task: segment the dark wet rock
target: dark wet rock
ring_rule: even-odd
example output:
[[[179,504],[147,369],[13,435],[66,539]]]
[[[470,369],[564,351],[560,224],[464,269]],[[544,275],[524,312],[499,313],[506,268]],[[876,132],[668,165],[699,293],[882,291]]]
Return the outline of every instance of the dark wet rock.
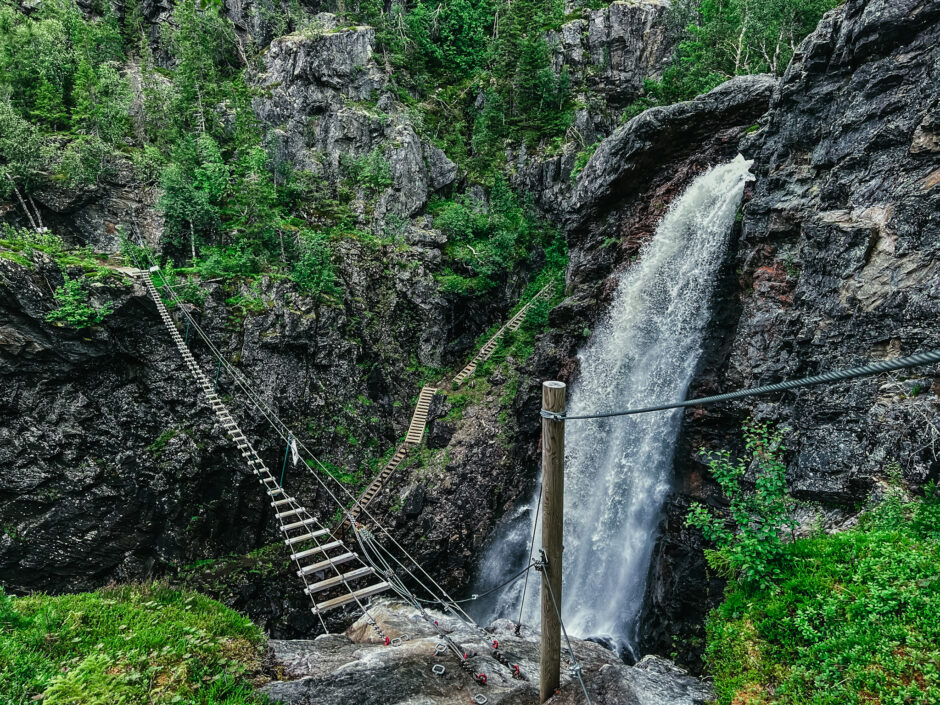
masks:
[[[427,446],[432,449],[438,449],[446,447],[448,445],[456,430],[454,426],[444,422],[438,421],[430,424],[427,439]]]
[[[379,705],[408,704],[463,705],[474,695],[483,694],[492,705],[527,705],[538,701],[539,636],[525,627],[518,637],[511,622],[498,620],[481,635],[453,617],[429,610],[428,614],[437,627],[425,620],[415,608],[383,599],[368,611],[394,645],[386,646],[362,618],[342,635],[323,635],[312,641],[270,641],[273,666],[282,669],[284,679],[266,684],[259,691],[284,705]],[[573,640],[574,653],[583,668],[583,677],[595,705],[698,705],[711,695],[708,687],[663,659],[647,659],[634,669],[619,662],[612,653],[592,642]],[[474,672],[487,674],[486,686],[480,686],[468,673],[460,669],[454,653],[434,654],[442,632],[448,636],[467,654]],[[578,683],[567,674],[567,656],[563,663],[560,693],[548,701],[552,705],[582,705],[585,701]],[[512,663],[518,665],[525,679],[514,679],[509,670],[488,655],[493,638]],[[430,670],[437,664],[445,669],[440,676]]]
[[[34,199],[42,214],[44,225],[71,241],[81,245],[87,245],[100,252],[113,253],[121,250],[120,234],[122,227],[126,236],[135,237],[153,247],[159,247],[163,230],[163,218],[155,208],[159,190],[154,186],[142,186],[135,177],[130,162],[117,159],[113,169],[106,172],[102,183],[96,188],[73,188],[51,185],[37,192]]]

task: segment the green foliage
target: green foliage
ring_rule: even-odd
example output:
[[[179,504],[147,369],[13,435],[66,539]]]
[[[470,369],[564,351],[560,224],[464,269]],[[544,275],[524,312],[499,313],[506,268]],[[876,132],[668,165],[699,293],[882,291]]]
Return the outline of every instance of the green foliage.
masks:
[[[687,525],[701,529],[706,539],[717,544],[717,550],[706,554],[712,567],[740,580],[744,584],[769,587],[780,577],[784,550],[781,534],[784,528],[794,526],[789,516],[792,503],[786,492],[786,467],[782,458],[784,450],[782,431],[772,429],[766,424],[750,421],[743,426],[745,447],[749,455],[734,460],[728,450],[708,452],[709,469],[728,501],[730,526],[726,519],[698,503],[693,504],[687,517]]]
[[[7,199],[12,195],[14,188],[20,188],[27,191],[41,182],[43,166],[50,157],[49,149],[43,140],[38,129],[23,118],[19,116],[10,102],[0,97],[0,199]]]
[[[158,438],[147,448],[155,458],[159,457],[172,439],[179,435],[180,431],[174,428],[163,431]]]
[[[735,75],[768,72],[781,75],[790,61],[794,50],[806,35],[814,29],[825,12],[839,4],[838,0],[686,0],[676,0],[670,6],[670,21],[679,32],[681,39],[660,82],[647,82],[645,105],[666,104],[688,99],[710,90]],[[627,109],[632,114],[638,104]]]
[[[494,287],[499,276],[519,263],[537,243],[547,248],[557,239],[557,232],[537,218],[531,206],[522,202],[502,177],[496,177],[487,203],[482,203],[467,195],[450,200],[439,200],[431,206],[435,225],[448,236],[447,252],[455,267],[437,278],[445,290],[463,293],[482,293]]]
[[[264,638],[257,626],[222,605],[196,593],[175,591],[156,584],[103,589],[90,593],[57,596],[37,595],[11,599],[0,590],[0,701],[12,704],[38,700],[51,705],[86,705],[199,703],[203,705],[259,705],[266,700],[255,695],[248,677],[260,672]]]
[[[1,197],[13,182],[28,190],[39,183],[57,151],[63,155],[58,169],[70,185],[89,185],[98,182],[107,170],[114,147],[124,143],[129,135],[130,89],[119,69],[125,58],[117,20],[108,6],[97,20],[86,21],[73,0],[48,0],[40,4],[35,12],[28,15],[8,0],[0,2],[0,97],[0,159],[4,169],[12,178],[0,190]],[[46,135],[64,131],[79,138],[67,141],[64,150],[56,150],[52,141]],[[30,121],[28,129],[21,121]]]
[[[544,36],[547,29],[559,27],[564,17],[564,4],[556,0],[484,0],[477,2],[454,0],[435,3],[420,1],[412,5],[392,4],[387,14],[380,8],[371,8],[362,18],[377,26],[380,43],[394,70],[392,78],[400,99],[414,107],[416,121],[427,136],[470,172],[472,178],[489,184],[503,158],[505,140],[535,142],[560,137],[570,124],[573,113],[570,80],[564,68],[558,75],[552,70],[551,49]]]
[[[577,153],[571,175],[571,180],[573,184],[576,181],[578,176],[595,152],[600,143],[601,142],[595,142]]]
[[[368,153],[358,158],[352,158],[345,154],[341,154],[341,163],[348,179],[352,185],[364,187],[370,195],[375,196],[393,183],[389,163],[380,147],[376,146]]]
[[[70,279],[66,277],[64,284],[56,289],[55,299],[58,306],[47,314],[46,319],[51,322],[60,322],[76,328],[82,328],[98,324],[113,311],[109,302],[97,309],[89,303],[89,295],[80,279]]]
[[[936,531],[940,505],[934,485],[929,487],[923,500],[903,501],[897,493],[888,499],[894,506],[876,505],[856,528],[828,536],[824,534],[787,543],[774,590],[761,589],[731,582],[722,605],[710,615],[707,624],[706,665],[714,677],[718,703],[775,703],[781,705],[861,705],[865,703],[940,703],[940,576],[935,568],[940,560],[940,543]]]
[[[337,296],[340,292],[332,260],[332,252],[329,238],[325,233],[303,229],[298,232],[298,245],[299,255],[292,273],[294,280],[304,292],[312,294],[324,294],[330,296]]]

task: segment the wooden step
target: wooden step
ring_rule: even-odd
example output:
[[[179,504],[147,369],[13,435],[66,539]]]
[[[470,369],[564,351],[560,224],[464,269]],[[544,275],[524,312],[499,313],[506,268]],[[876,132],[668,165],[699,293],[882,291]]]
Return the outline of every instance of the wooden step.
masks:
[[[281,512],[275,514],[275,518],[279,520],[285,518],[297,515],[305,511],[305,508],[301,506],[297,508],[291,509],[287,511]]]
[[[304,568],[308,574],[315,573],[334,565],[339,565],[354,559],[357,558],[357,554],[353,552],[348,552],[328,559]]]
[[[310,585],[303,592],[309,595],[339,586],[375,573],[374,568],[368,567],[362,567],[341,575],[326,579]]]
[[[285,532],[300,528],[303,528],[310,524],[316,523],[316,519],[310,517],[297,522],[291,523],[280,527],[281,532]]]
[[[290,538],[284,540],[285,545],[290,546],[304,541],[313,539],[322,534],[317,534],[319,533],[316,531],[299,536]]]
[[[320,546],[315,548],[309,549],[290,555],[290,559],[296,561],[317,553],[321,551]],[[331,534],[328,529],[321,529],[312,533],[312,537],[315,539]]]
[[[313,548],[306,552],[309,555],[320,553],[325,553],[336,548],[344,548],[343,541],[337,540]],[[320,564],[313,564],[313,566],[305,566],[296,572],[299,577],[313,572],[320,569],[314,567]]]
[[[319,614],[325,611],[381,593],[391,587],[387,582],[382,582],[364,588],[352,593],[317,604],[311,611],[315,614]]]

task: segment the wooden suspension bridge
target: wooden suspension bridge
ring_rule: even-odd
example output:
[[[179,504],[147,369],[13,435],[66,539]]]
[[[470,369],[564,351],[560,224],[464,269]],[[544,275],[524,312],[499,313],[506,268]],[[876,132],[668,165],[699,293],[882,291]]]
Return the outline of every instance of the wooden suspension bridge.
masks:
[[[361,607],[361,601],[389,589],[390,585],[384,581],[374,582],[374,569],[318,521],[298,500],[287,493],[260,458],[216,392],[214,386],[200,368],[176,326],[152,280],[148,271],[141,271],[140,275],[154,301],[159,314],[191,373],[202,390],[225,431],[238,448],[248,465],[256,475],[270,500],[284,543],[292,552],[290,557],[296,568],[296,574],[304,583],[304,594],[310,598],[312,612],[322,620],[322,613],[330,609],[355,602]],[[344,574],[338,566],[354,562],[360,564]],[[329,594],[345,587],[345,594],[330,598]],[[319,595],[324,595],[328,598],[317,602]],[[335,575],[324,577],[331,572]]]
[[[422,387],[405,439],[388,463],[357,499],[337,531],[332,531],[320,523],[298,500],[287,493],[260,458],[223,403],[209,379],[202,371],[176,326],[151,278],[152,270],[137,270],[156,306],[158,312],[191,373],[215,412],[223,428],[237,447],[269,497],[285,544],[292,552],[290,558],[295,564],[297,576],[304,582],[304,594],[310,598],[312,612],[322,620],[322,612],[355,602],[365,614],[362,601],[392,588],[388,582],[376,579],[376,570],[345,543],[343,529],[350,527],[350,516],[354,522],[366,507],[381,491],[410,450],[423,441],[432,400],[444,383]],[[449,383],[455,389],[474,373],[477,367],[491,356],[506,333],[518,330],[533,304],[546,296],[552,285],[546,285],[488,340],[467,365]],[[350,563],[359,565],[344,573],[339,567]]]

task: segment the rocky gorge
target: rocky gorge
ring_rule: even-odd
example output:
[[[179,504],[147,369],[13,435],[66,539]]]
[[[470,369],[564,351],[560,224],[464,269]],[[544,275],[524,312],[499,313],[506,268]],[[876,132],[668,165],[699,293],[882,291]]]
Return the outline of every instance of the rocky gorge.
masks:
[[[578,380],[580,351],[602,320],[615,288],[676,198],[706,169],[742,153],[755,164],[721,272],[709,327],[689,396],[708,395],[940,347],[934,321],[940,306],[940,6],[931,0],[850,0],[828,13],[797,49],[783,76],[741,75],[690,101],[649,109],[619,125],[619,114],[664,67],[673,47],[662,23],[668,2],[648,0],[586,11],[553,33],[553,71],[567,70],[582,93],[561,150],[529,145],[506,148],[507,179],[565,236],[569,263],[528,356],[501,359],[462,396],[445,389],[432,404],[426,450],[409,459],[372,506],[377,515],[448,590],[468,592],[484,549],[500,525],[527,501],[538,478],[540,385],[544,379]],[[256,482],[222,435],[193,386],[141,284],[119,268],[120,234],[129,230],[159,249],[163,225],[155,185],[140,187],[127,163],[94,189],[47,188],[34,194],[45,223],[73,242],[92,245],[112,273],[92,288],[93,300],[114,310],[98,327],[74,330],[46,321],[56,288],[82,271],[35,250],[24,263],[0,258],[0,582],[11,592],[88,590],[103,584],[162,577],[199,589],[248,614],[268,632],[279,677],[262,690],[289,703],[356,703],[364,681],[388,675],[401,702],[450,702],[450,673],[438,680],[427,670],[435,636],[403,607],[383,603],[380,624],[412,640],[391,651],[376,643],[350,610],[329,623],[334,635],[320,636],[280,548],[270,546],[275,526]],[[485,205],[486,195],[438,145],[428,140],[392,86],[372,28],[319,12],[304,32],[280,33],[240,4],[225,3],[242,39],[268,47],[250,71],[253,112],[268,131],[277,160],[332,184],[347,179],[348,161],[379,153],[388,163],[387,181],[353,186],[349,205],[358,226],[390,234],[385,240],[345,239],[333,256],[343,294],[310,296],[279,277],[201,282],[202,295],[184,304],[223,352],[261,391],[265,402],[358,491],[387,458],[406,428],[420,384],[443,379],[472,355],[481,335],[505,318],[543,266],[547,253],[537,245],[486,293],[446,291],[440,287],[449,244],[430,211],[433,199],[467,193]],[[800,510],[801,529],[846,527],[892,472],[914,488],[940,478],[937,371],[931,368],[686,411],[676,445],[674,481],[655,540],[643,609],[640,650],[700,671],[705,614],[720,600],[725,581],[706,568],[703,537],[684,522],[692,501],[725,506],[699,450],[738,447],[741,422],[749,416],[787,427],[787,481]],[[709,689],[663,660],[647,659],[629,667],[592,641],[577,641],[593,696],[603,703],[705,703]],[[217,383],[270,467],[280,468],[285,450],[224,374]],[[537,661],[532,634],[498,622],[490,630],[531,672]],[[304,468],[288,468],[287,486],[328,518],[333,504]],[[490,703],[530,702],[532,684],[504,678],[486,693]],[[209,373],[213,354],[194,337],[192,351]],[[596,142],[596,151],[572,179],[576,153]],[[552,702],[581,702],[573,681]],[[460,625],[439,614],[438,621],[469,642]],[[143,15],[156,24],[161,8],[146,6]],[[391,702],[379,691],[360,702]]]

